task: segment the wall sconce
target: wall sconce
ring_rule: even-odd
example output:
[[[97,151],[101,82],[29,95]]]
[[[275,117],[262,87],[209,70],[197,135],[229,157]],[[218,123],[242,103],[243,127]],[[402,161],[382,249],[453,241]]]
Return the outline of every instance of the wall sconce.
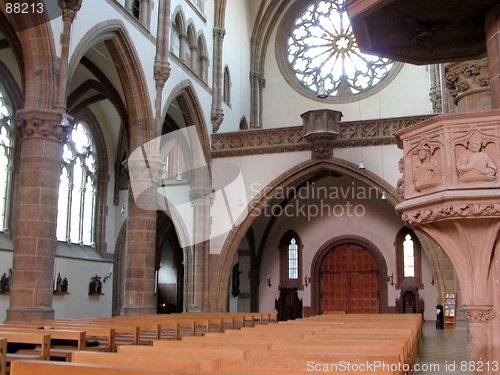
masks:
[[[434,286],[435,284],[434,276],[432,276],[432,281],[431,279],[430,285]]]
[[[392,286],[396,285],[394,283],[394,281],[393,274],[391,274],[390,279],[389,285]]]
[[[267,284],[269,288],[272,287],[270,276],[271,275],[267,275]]]
[[[307,275],[305,275],[304,278],[304,286],[307,288],[309,285],[309,281]]]

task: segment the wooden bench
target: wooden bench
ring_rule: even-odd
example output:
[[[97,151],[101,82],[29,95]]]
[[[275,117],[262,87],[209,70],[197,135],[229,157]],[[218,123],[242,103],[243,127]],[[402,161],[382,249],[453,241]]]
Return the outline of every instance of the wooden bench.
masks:
[[[273,351],[257,349],[247,350],[236,348],[221,348],[203,345],[201,342],[200,345],[188,347],[180,345],[176,346],[172,345],[168,347],[154,346],[118,346],[117,352],[121,354],[151,356],[169,356],[195,358],[221,358],[255,360],[268,361],[277,359],[287,361],[313,361],[317,363],[333,363],[348,362],[352,364],[371,363],[378,361],[382,361],[387,364],[399,365],[399,356],[396,354],[375,354],[353,353],[332,353],[327,347],[321,352],[315,352]]]
[[[189,373],[176,370],[153,368],[127,367],[110,365],[88,364],[66,362],[40,361],[16,361],[12,363],[11,375],[40,375],[44,374],[51,375],[133,375],[180,375]],[[202,372],[195,375],[204,375]]]
[[[5,375],[6,369],[6,358],[7,344],[7,340],[3,338],[0,338],[0,375]]]
[[[114,353],[76,352],[72,356],[72,362],[77,363],[88,363],[127,366],[177,369],[183,371],[196,371],[220,373],[232,373],[273,375],[280,372],[292,375],[297,374],[305,374],[309,373],[306,362],[302,361],[284,361],[276,359],[267,361],[257,360],[245,360],[221,358],[203,358],[163,356],[157,356],[129,355]],[[393,371],[382,371],[350,371],[349,374],[363,374],[394,375]],[[329,371],[329,373],[338,374],[345,373],[345,371]]]
[[[0,330],[4,332],[9,332],[22,334],[37,333],[49,334],[51,338],[50,343],[50,358],[62,358],[69,362],[72,351],[85,350],[86,346],[86,336],[85,331],[48,329],[41,329],[26,327],[19,328],[13,327],[5,327],[0,325]],[[22,349],[17,351],[17,354],[40,355],[42,349],[40,346],[33,349]],[[60,340],[75,342],[73,344],[67,343],[61,344]]]
[[[39,345],[41,349],[39,353],[31,354],[6,353],[5,359],[6,365],[6,370],[13,361],[22,359],[29,360],[39,360],[48,361],[50,358],[50,335],[43,332],[35,332],[35,330],[31,333],[15,333],[7,331],[0,331],[0,337],[6,340],[7,344],[11,343],[20,344],[28,344]]]
[[[4,325],[6,326],[22,328],[22,326],[61,330],[70,330],[85,331],[86,337],[86,341],[95,341],[100,344],[97,346],[88,346],[87,344],[86,350],[99,351],[112,351],[116,350],[115,339],[115,329],[107,327],[93,325],[77,324],[68,325],[66,324],[57,323],[57,321],[34,321],[30,322],[4,323],[0,328]]]

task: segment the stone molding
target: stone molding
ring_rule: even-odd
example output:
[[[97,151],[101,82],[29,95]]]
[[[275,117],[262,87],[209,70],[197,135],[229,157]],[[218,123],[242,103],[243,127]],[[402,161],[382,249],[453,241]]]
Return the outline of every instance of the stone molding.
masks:
[[[261,154],[267,154],[311,150],[313,145],[304,138],[304,126],[299,126],[269,129],[257,129],[235,132],[215,134],[211,134],[212,146],[212,158]],[[405,117],[388,119],[344,122],[339,123],[339,133],[336,139],[331,142],[332,148],[358,147],[391,144],[395,143],[394,133],[398,130],[403,129],[435,116],[433,115],[423,116]]]

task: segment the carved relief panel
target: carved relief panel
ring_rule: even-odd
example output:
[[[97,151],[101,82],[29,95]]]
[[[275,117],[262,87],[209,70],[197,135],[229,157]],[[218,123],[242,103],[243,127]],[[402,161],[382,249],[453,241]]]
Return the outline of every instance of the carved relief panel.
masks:
[[[494,114],[476,114],[445,115],[437,117],[397,132],[397,138],[404,151],[404,164],[400,170],[404,170],[403,180],[398,183],[398,190],[401,194],[404,185],[404,199],[416,197],[446,190],[491,188],[499,186],[497,168],[500,164],[500,123]]]

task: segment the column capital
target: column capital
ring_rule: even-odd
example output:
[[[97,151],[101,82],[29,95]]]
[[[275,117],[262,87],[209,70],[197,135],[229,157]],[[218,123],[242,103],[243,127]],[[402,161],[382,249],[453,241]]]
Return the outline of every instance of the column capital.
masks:
[[[214,195],[211,189],[203,188],[194,188],[190,190],[190,195],[191,205],[194,206],[212,206],[214,201]]]
[[[221,28],[215,27],[214,26],[213,33],[213,37],[216,39],[221,38],[219,39],[223,39],[225,35],[226,31],[226,30]]]
[[[212,123],[213,133],[217,133],[219,129],[224,117],[224,113],[222,109],[220,108],[212,108],[211,115],[211,119]]]
[[[78,11],[80,10],[83,0],[61,0],[61,5],[63,12],[63,21],[72,23],[74,20]]]
[[[467,306],[464,306],[464,314],[466,318],[469,323],[487,323],[491,321],[496,318],[496,313],[493,309],[493,306],[489,305],[471,305]]]
[[[69,125],[68,116],[60,111],[37,109],[28,110],[24,109],[17,112],[16,121],[16,127],[22,141],[23,139],[30,138],[43,138],[52,139],[61,142],[65,141],[71,129]]]
[[[161,90],[166,82],[170,76],[171,72],[170,64],[167,62],[155,61],[153,68],[153,71],[154,79],[156,83],[156,88],[157,90]]]

